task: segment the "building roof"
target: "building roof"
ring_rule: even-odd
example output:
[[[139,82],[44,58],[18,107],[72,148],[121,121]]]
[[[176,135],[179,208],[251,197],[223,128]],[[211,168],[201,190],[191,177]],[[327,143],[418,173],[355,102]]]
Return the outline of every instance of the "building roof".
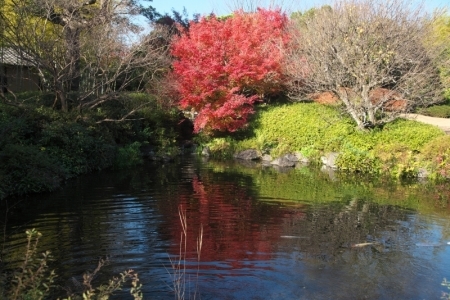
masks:
[[[0,64],[19,66],[31,66],[35,65],[32,62],[32,57],[23,51],[19,49],[17,49],[10,47],[4,47],[0,48]]]

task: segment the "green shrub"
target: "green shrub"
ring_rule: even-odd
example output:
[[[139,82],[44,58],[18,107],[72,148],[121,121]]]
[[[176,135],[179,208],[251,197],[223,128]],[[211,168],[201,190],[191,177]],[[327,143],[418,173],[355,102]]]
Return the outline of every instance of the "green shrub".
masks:
[[[445,135],[438,127],[409,120],[399,119],[387,124],[382,128],[376,128],[367,132],[359,131],[349,118],[336,108],[329,107],[314,103],[296,103],[296,104],[268,107],[264,107],[258,111],[244,138],[240,140],[239,135],[235,135],[235,149],[240,150],[254,148],[266,153],[270,152],[273,157],[277,157],[286,153],[298,151],[313,161],[318,162],[321,156],[328,152],[340,152],[336,163],[340,169],[369,173],[387,173],[397,178],[415,176],[419,168],[417,158],[418,154],[426,144],[436,138]],[[227,141],[232,144],[231,140]]]
[[[373,152],[367,149],[359,147],[349,141],[350,142],[345,142],[339,151],[339,155],[336,161],[336,164],[340,169],[347,170],[354,172],[356,171],[366,173],[380,173],[380,167],[379,160],[375,156]]]
[[[418,151],[426,144],[434,138],[445,135],[443,131],[435,126],[430,125],[415,121],[402,119],[398,119],[385,125],[382,131],[374,131],[377,144],[389,144],[395,141],[396,143],[405,145],[413,151]]]
[[[259,111],[255,117],[255,123],[251,137],[239,142],[239,144],[245,143],[255,145],[260,150],[264,152],[270,151],[273,156],[283,155],[286,152],[298,151],[302,149],[315,149],[321,151],[335,151],[340,148],[344,138],[355,130],[351,120],[335,109],[315,103],[299,103],[287,105],[277,106],[266,108]]]
[[[381,169],[383,173],[391,174],[393,176],[397,178],[408,177],[414,177],[417,173],[418,167],[412,150],[407,146],[402,144],[394,143],[388,144],[378,144],[374,150],[381,164]]]
[[[105,102],[94,109],[84,111],[74,110],[64,113],[51,107],[53,101],[47,94],[34,92],[17,95],[23,106],[17,107],[0,103],[0,160],[3,164],[0,170],[0,199],[11,195],[54,190],[67,178],[109,167],[114,163],[116,168],[126,168],[142,162],[139,145],[148,144],[159,150],[157,155],[173,157],[180,152],[178,145],[179,139],[178,125],[182,115],[176,110],[163,110],[152,95],[135,93],[122,93],[117,99]],[[105,121],[105,119],[114,120],[121,119],[125,114],[134,109],[138,109],[131,119],[115,122]],[[123,146],[119,151],[118,145]]]
[[[54,121],[43,126],[40,136],[39,144],[40,148],[46,151],[51,156],[56,158],[65,169],[69,177],[102,169],[110,166],[114,158],[115,152],[115,147],[111,141],[107,141],[95,128],[91,127],[86,128],[80,124],[72,122],[67,122]]]
[[[119,169],[123,169],[132,167],[143,163],[143,160],[142,155],[140,150],[141,144],[142,143],[136,142],[133,143],[128,145],[121,148],[119,148],[116,158],[114,162],[114,168]]]
[[[434,176],[442,178],[450,178],[450,135],[445,136],[437,137],[423,147],[421,154],[422,163],[432,174]]]
[[[231,158],[235,152],[236,149],[234,143],[231,138],[213,138],[205,145],[209,148],[211,157],[219,159]]]
[[[12,94],[5,94],[6,98],[11,101],[17,103],[24,105],[36,107],[44,105],[44,106],[51,107],[55,100],[55,93],[36,91],[29,91],[17,93],[13,96]]]
[[[66,177],[65,169],[60,164],[57,158],[50,156],[46,153],[35,146],[15,144],[8,144],[0,150],[0,182],[0,199],[15,194],[21,195],[33,192],[38,192],[51,191],[55,190]]]
[[[426,108],[422,108],[418,110],[418,113],[421,114],[428,116],[442,118],[450,118],[450,105],[437,105],[435,106],[428,107]]]

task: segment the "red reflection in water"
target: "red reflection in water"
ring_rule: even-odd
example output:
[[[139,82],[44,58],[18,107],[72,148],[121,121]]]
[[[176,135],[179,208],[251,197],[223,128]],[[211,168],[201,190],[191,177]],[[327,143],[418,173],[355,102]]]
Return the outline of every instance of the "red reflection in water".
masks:
[[[267,260],[272,258],[273,247],[282,235],[283,219],[304,218],[304,213],[291,214],[288,209],[277,206],[270,206],[254,200],[248,193],[247,188],[234,183],[223,184],[216,184],[200,180],[197,175],[193,177],[191,188],[180,196],[179,205],[185,213],[187,222],[186,259],[192,259],[197,260],[197,240],[199,236],[201,225],[203,229],[201,255],[201,261],[227,261],[227,267],[238,268],[243,268],[246,260]],[[179,255],[182,228],[178,211],[173,210],[170,214],[170,235],[173,242],[169,251],[173,255]],[[249,267],[248,262],[244,267]]]

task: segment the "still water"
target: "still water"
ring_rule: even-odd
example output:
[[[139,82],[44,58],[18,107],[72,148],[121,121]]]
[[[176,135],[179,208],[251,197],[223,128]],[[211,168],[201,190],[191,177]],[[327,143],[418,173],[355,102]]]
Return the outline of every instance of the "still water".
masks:
[[[206,161],[196,157],[186,157],[175,163],[163,164],[148,163],[136,169],[118,172],[106,171],[78,178],[70,182],[61,191],[30,198],[11,207],[11,202],[2,207],[2,217],[7,215],[3,249],[5,258],[13,261],[20,258],[25,244],[24,230],[34,227],[43,234],[40,246],[44,250],[51,250],[56,262],[51,263],[59,275],[59,284],[66,285],[69,278],[80,279],[83,272],[94,269],[100,257],[109,257],[110,263],[99,272],[98,283],[131,268],[138,273],[143,285],[144,299],[175,299],[173,288],[176,272],[172,265],[178,263],[182,266],[186,299],[439,299],[446,288],[440,285],[444,278],[450,278],[450,190],[447,184],[432,185],[422,181],[403,184],[321,171],[306,167],[291,169],[276,169],[255,164]],[[185,216],[187,226],[184,232],[179,216],[180,210]],[[130,299],[127,293],[117,295],[117,299]],[[196,250],[201,237],[201,251]]]

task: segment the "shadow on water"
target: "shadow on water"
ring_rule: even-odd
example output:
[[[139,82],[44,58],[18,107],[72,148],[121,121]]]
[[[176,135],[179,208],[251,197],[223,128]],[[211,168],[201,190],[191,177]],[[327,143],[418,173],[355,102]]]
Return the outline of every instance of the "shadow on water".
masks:
[[[346,176],[304,167],[280,170],[263,167],[259,164],[243,165],[238,163],[203,161],[198,158],[186,158],[177,163],[160,165],[151,163],[136,169],[118,172],[102,172],[72,180],[63,190],[47,195],[34,197],[9,214],[6,232],[5,259],[14,262],[20,258],[25,241],[23,232],[28,228],[34,228],[43,233],[42,249],[50,249],[55,257],[54,266],[62,279],[79,278],[84,271],[95,267],[98,257],[109,256],[111,262],[100,275],[100,280],[130,268],[138,272],[144,287],[144,298],[172,299],[170,258],[175,259],[180,255],[180,235],[182,231],[178,213],[180,206],[185,213],[187,221],[186,262],[188,281],[195,281],[202,299],[434,299],[441,297],[441,280],[449,275],[450,242],[449,189],[446,185],[432,185],[417,182],[404,184]],[[203,230],[201,258],[197,264],[197,242],[201,226]]]

